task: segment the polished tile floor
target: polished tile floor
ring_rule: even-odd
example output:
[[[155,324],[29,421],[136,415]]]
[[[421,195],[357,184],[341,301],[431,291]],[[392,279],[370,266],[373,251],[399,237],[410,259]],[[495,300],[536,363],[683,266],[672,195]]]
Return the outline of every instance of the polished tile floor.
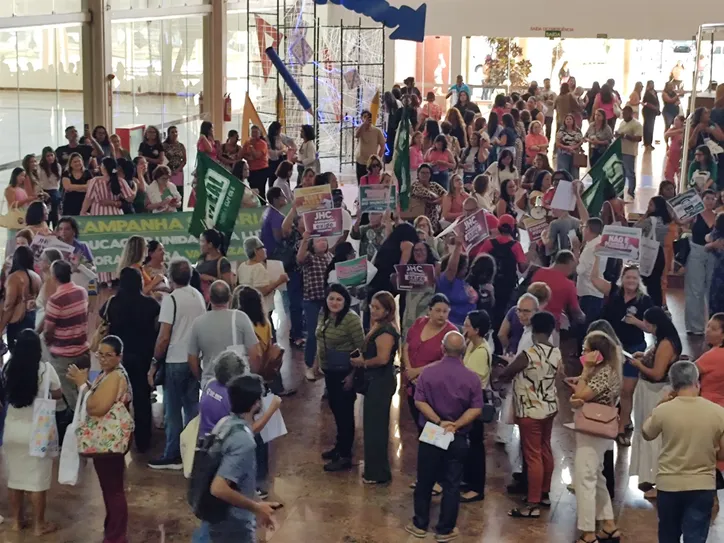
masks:
[[[298,385],[298,394],[285,398],[281,407],[290,433],[273,444],[271,472],[275,475],[271,498],[285,503],[277,518],[276,530],[259,536],[275,543],[395,543],[416,541],[402,530],[412,515],[412,492],[408,487],[415,477],[416,461],[416,434],[404,398],[395,395],[390,425],[390,454],[393,471],[393,483],[384,487],[368,487],[362,484],[360,464],[349,473],[325,474],[319,454],[333,443],[334,420],[322,396],[323,382],[308,383],[303,380],[301,353],[295,351],[287,357],[284,370],[285,382]],[[462,535],[461,541],[513,543],[528,541],[557,543],[575,540],[576,503],[574,494],[565,489],[573,471],[573,442],[571,433],[560,425],[571,417],[566,401],[563,397],[553,440],[556,468],[551,496],[554,506],[539,520],[512,520],[506,512],[518,502],[505,494],[505,485],[509,482],[511,459],[516,455],[517,445],[507,449],[493,443],[494,426],[487,431],[487,481],[485,501],[461,506],[458,524]],[[146,467],[147,456],[132,454],[128,458],[127,493],[129,504],[129,535],[131,543],[188,542],[197,523],[185,501],[186,483],[181,473],[155,472]],[[77,487],[54,485],[49,493],[47,518],[61,526],[57,533],[39,539],[27,532],[19,534],[9,531],[7,496],[5,489],[0,489],[0,513],[7,517],[0,527],[0,543],[101,543],[104,509],[96,476],[91,466],[87,466]],[[627,478],[629,450],[616,451],[617,485],[615,511],[626,541],[656,542],[656,512],[636,487],[636,480]],[[669,303],[678,325],[683,308],[681,292],[673,292]],[[724,541],[724,519],[718,519],[708,540],[713,543]],[[361,417],[357,416],[356,463],[362,460]],[[700,345],[687,342],[685,352],[694,356],[700,351]],[[163,434],[157,430],[155,450],[162,448]],[[439,497],[433,500],[433,520],[437,515]],[[360,413],[363,398],[358,396],[357,409]]]

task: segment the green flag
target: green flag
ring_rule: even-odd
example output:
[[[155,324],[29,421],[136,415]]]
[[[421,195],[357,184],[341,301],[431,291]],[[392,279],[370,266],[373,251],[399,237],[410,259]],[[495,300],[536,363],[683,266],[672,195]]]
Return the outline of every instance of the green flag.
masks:
[[[612,192],[619,196],[623,194],[625,182],[625,177],[622,159],[622,147],[621,140],[617,139],[609,146],[605,152],[581,180],[587,184],[590,177],[590,186],[583,192],[582,199],[591,217],[592,216],[599,216],[607,195]]]
[[[410,144],[410,140],[411,124],[409,116],[409,112],[407,108],[403,108],[402,118],[397,131],[393,160],[394,168],[394,172],[399,184],[399,198],[401,210],[407,211],[409,203],[409,195],[411,179],[410,174],[410,154],[409,150]]]
[[[196,195],[197,199],[189,227],[189,233],[198,238],[206,229],[215,228],[226,235],[230,235],[233,230],[240,209],[245,188],[244,184],[223,167],[203,153],[198,153],[196,171],[197,178]]]

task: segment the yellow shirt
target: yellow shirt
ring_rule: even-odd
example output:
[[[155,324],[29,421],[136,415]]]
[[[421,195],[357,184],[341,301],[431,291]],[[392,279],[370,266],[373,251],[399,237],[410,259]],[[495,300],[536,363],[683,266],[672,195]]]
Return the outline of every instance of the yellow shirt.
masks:
[[[476,347],[472,342],[468,343],[464,359],[464,365],[469,369],[476,373],[480,378],[483,389],[487,388],[489,384],[491,365],[491,356],[487,343],[484,339],[481,344]]]
[[[701,490],[714,490],[716,485],[715,480],[716,456],[724,431],[724,408],[702,397],[678,397],[656,407],[643,426],[643,436],[650,438],[662,437],[662,444],[659,458],[656,485],[659,490],[671,492]]]

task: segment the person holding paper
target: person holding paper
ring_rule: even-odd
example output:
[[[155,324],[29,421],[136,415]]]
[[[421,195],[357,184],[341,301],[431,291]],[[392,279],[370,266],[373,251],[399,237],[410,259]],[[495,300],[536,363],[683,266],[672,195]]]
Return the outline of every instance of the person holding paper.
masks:
[[[714,159],[708,145],[702,145],[696,148],[694,155],[694,160],[690,163],[688,171],[688,183],[690,187],[695,187],[700,192],[710,188],[715,187],[715,183],[718,177],[718,164]]]
[[[418,169],[417,176],[417,180],[411,184],[410,193],[410,199],[408,211],[401,214],[403,219],[413,220],[420,215],[424,215],[428,217],[433,227],[433,232],[439,231],[440,227],[439,223],[440,219],[440,205],[442,201],[442,197],[447,193],[446,189],[436,182],[432,181],[433,172],[431,164],[424,163]]]
[[[450,321],[460,329],[468,313],[475,309],[478,297],[477,293],[466,281],[469,261],[468,256],[462,253],[462,240],[460,236],[456,236],[453,251],[441,260],[441,274],[437,282],[437,292],[445,294],[450,301]]]
[[[473,422],[481,415],[483,404],[483,397],[479,379],[476,373],[466,368],[462,359],[466,350],[464,338],[458,331],[445,333],[442,343],[442,359],[437,363],[426,368],[419,377],[414,399],[420,414],[420,425],[429,422],[442,428],[445,434],[452,433],[454,437],[446,450],[421,441],[418,446],[417,482],[414,492],[414,516],[411,523],[404,527],[407,532],[418,538],[426,537],[430,521],[430,507],[433,488],[438,480],[444,488],[438,522],[435,528],[436,541],[451,541],[460,535],[456,527],[460,500],[460,486],[464,463],[468,452],[467,435]]]
[[[649,202],[645,217],[637,222],[634,227],[642,229],[642,237],[649,237],[660,243],[654,267],[651,274],[642,279],[655,305],[666,308],[666,287],[668,275],[665,279],[665,260],[663,246],[669,231],[669,224],[673,221],[670,208],[663,196],[654,196]]]
[[[706,304],[715,267],[715,256],[713,252],[706,250],[706,236],[712,231],[716,221],[716,214],[713,209],[716,205],[716,193],[711,190],[707,190],[702,193],[702,200],[704,204],[704,210],[694,218],[691,224],[690,253],[686,261],[685,274],[685,325],[687,334],[703,335],[706,326],[707,312]]]
[[[59,240],[75,248],[75,253],[78,257],[78,265],[82,264],[89,268],[91,271],[95,272],[96,268],[91,250],[87,244],[79,240],[79,227],[75,218],[68,216],[63,216],[58,222],[55,233]]]

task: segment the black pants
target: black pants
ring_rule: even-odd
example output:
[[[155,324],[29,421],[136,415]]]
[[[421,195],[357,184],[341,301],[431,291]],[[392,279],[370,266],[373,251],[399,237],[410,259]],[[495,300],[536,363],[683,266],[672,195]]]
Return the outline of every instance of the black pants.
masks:
[[[358,163],[356,163],[356,176],[358,183],[359,184],[362,177],[367,174],[367,169],[366,165]]]
[[[344,389],[343,381],[349,372],[336,372],[325,370],[325,382],[328,394],[328,401],[336,422],[337,430],[335,449],[342,458],[351,458],[355,432],[354,409],[356,394],[353,389],[349,390]]]
[[[132,353],[124,353],[123,360],[123,365],[129,377],[133,393],[133,401],[135,425],[134,436],[134,442],[137,449],[141,453],[145,452],[149,449],[151,442],[152,425],[151,402],[151,390],[148,384],[147,378],[147,374],[150,367],[150,357],[146,360],[139,356]]]
[[[545,119],[545,127],[546,137],[549,141],[551,137],[552,129],[553,118],[552,116],[550,117],[546,116]]]
[[[617,119],[615,116],[607,120],[607,123],[611,129],[611,130],[615,132],[615,127],[617,120]]]
[[[663,294],[661,283],[661,279],[665,269],[665,259],[662,246],[660,247],[653,270],[649,277],[643,277],[642,280],[653,303],[656,306],[662,307],[664,305]]]
[[[52,189],[44,191],[51,197],[48,203],[50,208],[48,218],[48,222],[54,230],[57,227],[59,218],[59,211],[62,198],[59,190],[55,189]]]
[[[249,184],[251,188],[259,191],[259,196],[266,198],[265,190],[268,174],[268,169],[263,169],[261,170],[251,171],[249,177]]]
[[[605,152],[606,148],[604,147],[597,147],[591,146],[589,155],[590,166],[593,167],[600,158]]]
[[[412,395],[407,395],[408,405],[412,417],[418,430],[418,435],[422,433],[422,429],[424,428],[424,424],[421,424],[420,419],[420,413],[415,404],[414,397],[414,386],[412,386]]]
[[[709,531],[712,510],[716,494],[716,490],[702,490],[671,492],[658,490],[657,501],[659,543],[678,543],[683,535],[684,543],[706,543]]]
[[[615,494],[615,480],[614,457],[614,452],[611,450],[607,450],[604,455],[603,468],[602,472],[606,481],[607,490],[612,500]]]
[[[484,491],[486,475],[486,461],[484,441],[484,423],[480,420],[475,420],[472,425],[468,437],[469,448],[467,454],[464,467],[464,480],[470,490],[482,495],[484,495]]]
[[[279,166],[285,159],[280,159],[274,161],[270,160],[267,173],[268,179],[268,184],[269,188],[271,188],[276,179],[276,172]]]
[[[652,146],[653,142],[654,126],[655,126],[656,116],[655,112],[649,113],[646,107],[642,113],[643,117],[643,141],[644,145],[648,146]]]
[[[439,482],[443,488],[439,519],[435,529],[437,534],[449,534],[455,527],[458,514],[460,499],[460,485],[463,473],[464,464],[468,451],[467,436],[460,434],[456,434],[448,449],[444,450],[420,441],[418,448],[417,483],[414,493],[414,515],[413,522],[416,527],[427,531],[430,519],[430,508],[433,488],[435,483]]]
[[[369,380],[363,408],[364,446],[364,478],[371,481],[386,482],[391,479],[391,474],[388,451],[389,437],[389,424],[391,401],[396,389],[396,382],[393,365],[389,364],[383,368],[375,369],[375,375]]]

